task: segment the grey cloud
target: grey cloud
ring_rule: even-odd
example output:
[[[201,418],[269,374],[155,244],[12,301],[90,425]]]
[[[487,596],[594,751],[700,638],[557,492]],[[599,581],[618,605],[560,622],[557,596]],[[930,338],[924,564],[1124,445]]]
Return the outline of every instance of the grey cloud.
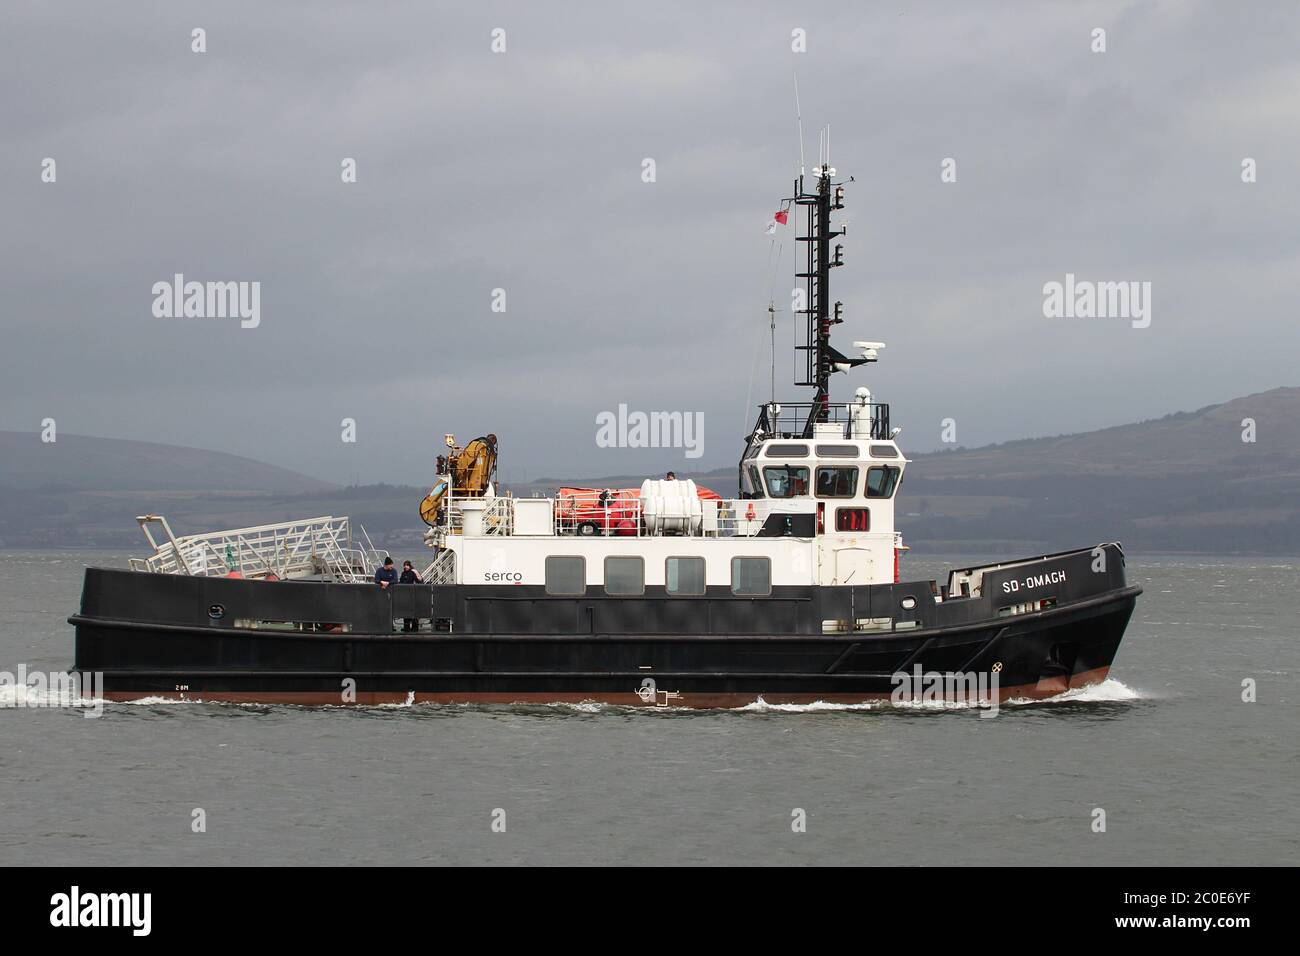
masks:
[[[796,174],[791,68],[798,66],[808,150],[815,156],[817,126],[832,123],[836,167],[850,175],[846,262],[834,290],[847,306],[842,338],[881,338],[889,347],[865,379],[893,408],[912,450],[936,447],[940,418],[957,416],[964,444],[1083,429],[1191,408],[1295,381],[1297,82],[1300,11],[1292,3],[896,3],[839,6],[651,4],[432,4],[6,4],[0,38],[3,300],[2,427],[34,430],[48,414],[66,431],[215,447],[338,479],[423,481],[444,431],[499,434],[510,474],[595,474],[681,464],[681,454],[596,448],[594,415],[618,406],[705,412],[705,467],[732,463],[753,401],[767,393],[768,244],[761,228]],[[1154,282],[1153,327],[1042,318],[1041,285],[1066,274]],[[263,325],[153,319],[149,286],[180,271],[190,278],[262,281]],[[789,397],[793,228],[784,229],[777,391]],[[359,419],[358,446],[337,441],[343,416]],[[509,312],[496,316],[487,308],[492,288],[507,288]],[[510,52],[492,56],[488,30],[506,27]],[[1238,181],[1242,156],[1260,161],[1256,186]],[[788,52],[792,27],[808,29],[809,54]],[[39,183],[41,157],[58,159],[59,183]],[[958,184],[939,184],[939,160],[957,158]],[[189,53],[191,27],[207,28],[209,53]],[[338,182],[342,157],[358,159],[359,183]],[[1108,53],[1088,51],[1092,27],[1108,28]],[[644,156],[658,161],[658,183],[639,182]]]

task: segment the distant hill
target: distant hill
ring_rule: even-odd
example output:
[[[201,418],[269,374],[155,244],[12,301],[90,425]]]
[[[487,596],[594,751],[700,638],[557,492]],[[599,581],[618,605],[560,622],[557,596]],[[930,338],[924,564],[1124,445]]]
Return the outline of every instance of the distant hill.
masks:
[[[1281,388],[1193,411],[1092,432],[915,455],[898,497],[899,525],[908,544],[919,551],[965,551],[1015,554],[1121,540],[1130,552],[1164,552],[1300,554],[1300,388]],[[231,455],[146,443],[61,435],[56,445],[41,445],[36,434],[0,432],[0,547],[92,546],[137,548],[142,541],[133,516],[148,511],[165,513],[178,533],[255,525],[326,514],[349,515],[381,545],[414,554],[423,529],[415,509],[425,489],[390,485],[342,488],[281,468]],[[517,495],[552,492],[557,486],[626,487],[639,485],[644,475],[517,482],[509,487]],[[728,496],[736,492],[734,467],[702,473],[677,472]],[[1242,442],[1244,418],[1255,421],[1255,442]]]
[[[124,491],[169,490],[237,492],[300,492],[335,487],[330,484],[284,468],[230,454],[156,443],[60,434],[55,442],[43,443],[36,432],[0,431],[0,491]]]
[[[1280,478],[1300,476],[1300,388],[1279,388],[1223,403],[1134,424],[1117,426],[1086,433],[1014,441],[967,450],[961,449],[917,456],[917,461],[924,461],[927,479],[1012,478],[1063,474],[1106,476],[1120,473],[1139,478],[1203,474],[1207,468],[1226,468],[1245,480],[1267,472]],[[1256,423],[1254,443],[1243,442],[1243,421],[1249,419]]]
[[[250,514],[267,514],[277,495],[331,492],[337,487],[294,471],[235,455],[155,443],[60,434],[55,442],[43,443],[38,433],[0,431],[0,545],[12,547],[52,547],[73,545],[134,546],[143,540],[133,516],[157,510],[166,513],[178,531],[198,531],[202,526],[186,525],[185,513],[199,508],[221,521],[234,510],[247,509]]]
[[[916,456],[902,487],[899,524],[911,544],[931,549],[1023,547],[1027,543],[1054,548],[1104,539],[1120,539],[1132,550],[1211,552],[1300,553],[1300,388],[1280,388],[1198,410],[1082,434],[1025,440]],[[1243,420],[1254,420],[1255,442],[1243,441]]]

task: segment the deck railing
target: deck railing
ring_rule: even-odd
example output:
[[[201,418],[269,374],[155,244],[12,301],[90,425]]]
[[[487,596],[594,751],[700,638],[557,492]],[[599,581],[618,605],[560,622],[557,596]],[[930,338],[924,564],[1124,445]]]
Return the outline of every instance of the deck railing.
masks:
[[[132,568],[158,573],[204,576],[222,576],[235,573],[248,578],[325,576],[348,582],[368,579],[371,568],[383,560],[363,532],[364,545],[353,544],[348,517],[327,516],[283,523],[177,537],[162,516],[147,515],[136,518],[155,552],[149,558],[132,560]],[[164,540],[154,537],[154,525],[162,529]]]
[[[759,413],[754,432],[761,432],[764,436],[785,439],[810,438],[814,436],[804,434],[810,414],[815,407],[812,403],[769,403],[759,407]],[[884,441],[890,438],[890,424],[889,405],[885,403],[870,403],[865,406],[866,414],[861,420],[866,422],[868,435],[850,433],[857,414],[864,406],[831,403],[826,408],[826,422],[841,427],[841,437]]]
[[[441,550],[420,575],[423,582],[429,584],[443,585],[455,583],[455,552],[450,550]]]
[[[646,515],[641,498],[614,493],[604,496],[596,493],[588,495],[562,495],[552,500],[553,526],[555,535],[646,537],[654,534],[655,517]],[[699,499],[699,513],[691,515],[688,520],[669,517],[667,530],[658,533],[692,537],[756,536],[776,502],[768,499]],[[484,512],[483,536],[514,534],[513,498],[502,497],[492,502]],[[458,516],[453,508],[453,524],[459,526]]]

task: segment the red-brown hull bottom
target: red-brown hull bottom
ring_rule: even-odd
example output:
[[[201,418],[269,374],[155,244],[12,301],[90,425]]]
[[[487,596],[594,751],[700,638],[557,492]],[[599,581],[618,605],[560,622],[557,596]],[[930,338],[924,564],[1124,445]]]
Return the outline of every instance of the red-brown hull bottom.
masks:
[[[145,699],[252,704],[286,704],[307,706],[338,705],[368,706],[398,704],[517,704],[532,705],[597,703],[662,709],[665,705],[644,700],[635,693],[599,694],[575,692],[524,692],[502,693],[485,692],[409,693],[357,692],[355,701],[344,701],[339,693],[301,692],[214,692],[208,693],[111,691],[104,694],[106,701],[131,702]],[[806,705],[815,703],[852,704],[891,700],[890,694],[796,694],[690,693],[672,701],[667,706],[698,709],[733,709],[755,703],[760,696],[765,703],[775,705]],[[998,688],[999,701],[1047,699],[1067,691],[1101,683],[1108,676],[1109,666],[1073,674],[1068,680],[1064,677],[1045,679],[1037,683]]]

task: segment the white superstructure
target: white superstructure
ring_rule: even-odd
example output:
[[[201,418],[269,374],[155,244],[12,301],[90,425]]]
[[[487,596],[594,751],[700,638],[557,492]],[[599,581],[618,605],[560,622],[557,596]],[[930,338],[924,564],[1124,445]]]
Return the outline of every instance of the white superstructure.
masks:
[[[445,522],[429,533],[430,543],[440,551],[429,571],[438,568],[445,584],[546,586],[548,593],[560,593],[580,575],[584,586],[620,595],[639,594],[647,585],[680,593],[684,587],[730,585],[736,593],[766,593],[776,585],[864,585],[895,581],[895,551],[902,545],[894,523],[894,500],[907,462],[895,442],[844,436],[857,428],[829,423],[817,426],[814,438],[764,438],[753,442],[741,464],[742,498],[721,499],[701,498],[693,480],[647,480],[636,498],[609,494],[579,505],[561,498],[517,498],[502,496],[458,500],[451,494]]]

